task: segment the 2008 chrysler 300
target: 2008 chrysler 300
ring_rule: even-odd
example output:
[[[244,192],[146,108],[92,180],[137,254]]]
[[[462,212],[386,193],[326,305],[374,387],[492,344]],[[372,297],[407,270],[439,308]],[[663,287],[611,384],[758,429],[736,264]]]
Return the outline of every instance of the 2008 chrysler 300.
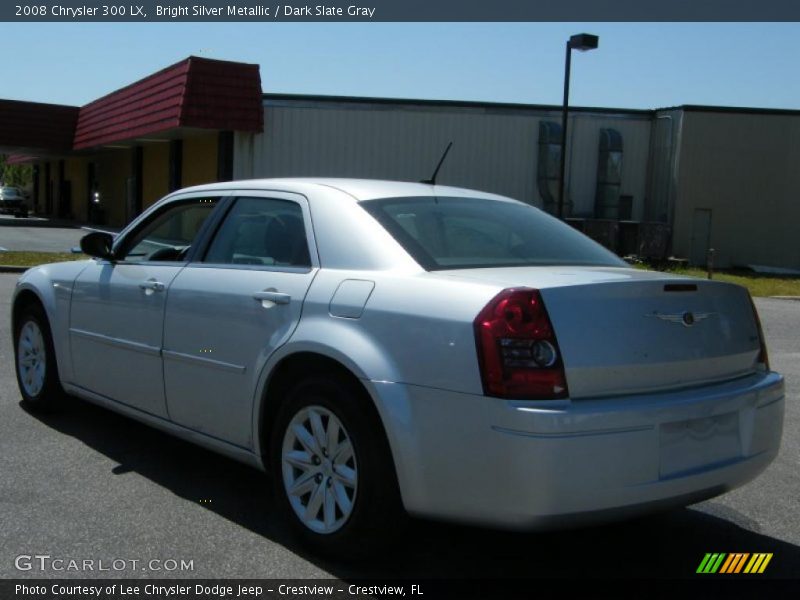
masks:
[[[531,206],[504,197],[442,186],[361,180],[285,179],[212,184],[175,192],[157,203],[115,238],[96,231],[81,241],[91,260],[41,266],[24,273],[17,286],[12,308],[17,374],[23,399],[33,407],[53,406],[66,391],[273,473],[280,509],[305,539],[324,550],[350,549],[387,530],[404,510],[410,514],[521,529],[618,516],[695,502],[722,493],[753,478],[774,459],[780,444],[784,404],[783,378],[770,370],[758,318],[746,289],[734,285],[633,269],[582,234]]]

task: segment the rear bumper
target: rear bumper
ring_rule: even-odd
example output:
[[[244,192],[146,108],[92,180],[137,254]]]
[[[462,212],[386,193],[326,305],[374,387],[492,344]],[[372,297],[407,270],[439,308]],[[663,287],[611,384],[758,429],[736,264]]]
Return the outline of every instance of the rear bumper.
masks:
[[[782,432],[784,404],[783,378],[771,372],[711,386],[668,393],[556,403],[516,402],[400,384],[370,382],[393,451],[404,504],[411,514],[521,529],[574,524],[584,520],[615,518],[668,506],[685,505],[723,493],[752,479],[773,460],[779,449]]]

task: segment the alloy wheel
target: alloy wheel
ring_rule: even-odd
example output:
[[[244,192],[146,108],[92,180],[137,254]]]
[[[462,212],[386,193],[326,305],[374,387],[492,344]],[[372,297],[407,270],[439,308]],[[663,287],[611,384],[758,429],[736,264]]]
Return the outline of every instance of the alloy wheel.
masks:
[[[43,334],[38,324],[34,320],[29,320],[23,326],[20,331],[18,343],[18,370],[23,388],[29,396],[36,397],[43,389],[45,382],[47,361],[46,356],[46,349]]]
[[[358,468],[352,441],[342,422],[331,410],[315,405],[302,408],[289,422],[284,435],[281,456],[283,484],[290,505],[301,522],[315,533],[329,534],[339,530],[347,521],[353,511],[358,485]]]

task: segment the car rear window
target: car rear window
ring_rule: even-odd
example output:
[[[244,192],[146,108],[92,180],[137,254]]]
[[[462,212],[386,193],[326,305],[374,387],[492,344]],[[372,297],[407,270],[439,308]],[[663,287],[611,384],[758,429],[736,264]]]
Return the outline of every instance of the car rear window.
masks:
[[[379,222],[424,269],[433,270],[510,266],[580,265],[599,266],[628,266],[621,259],[595,242],[559,220],[531,206],[519,203],[491,199],[432,196],[382,199],[362,202],[361,206]]]
[[[0,188],[0,193],[5,197],[21,197],[21,193],[15,188],[2,188],[1,190]]]

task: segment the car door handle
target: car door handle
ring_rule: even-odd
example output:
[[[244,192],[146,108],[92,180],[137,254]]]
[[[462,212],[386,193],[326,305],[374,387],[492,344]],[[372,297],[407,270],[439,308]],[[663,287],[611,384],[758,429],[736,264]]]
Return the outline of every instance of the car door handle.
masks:
[[[282,293],[275,291],[260,291],[253,294],[253,298],[258,301],[264,302],[265,301],[275,304],[288,304],[292,297],[288,294]]]
[[[157,291],[159,292],[164,291],[166,287],[165,284],[154,279],[149,279],[140,283],[139,287],[144,290],[152,293]]]

